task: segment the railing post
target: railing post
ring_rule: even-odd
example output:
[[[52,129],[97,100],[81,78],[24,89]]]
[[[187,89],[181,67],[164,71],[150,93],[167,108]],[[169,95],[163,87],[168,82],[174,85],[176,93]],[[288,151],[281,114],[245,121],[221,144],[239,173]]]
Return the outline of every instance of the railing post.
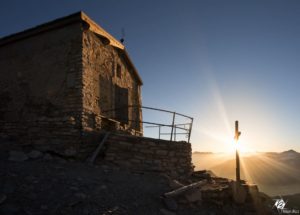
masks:
[[[188,139],[188,143],[190,143],[190,138],[193,124],[193,118],[191,118],[191,121],[189,130]]]
[[[173,118],[172,123],[171,134],[170,141],[172,141],[173,137],[173,132],[175,120],[175,116],[176,112],[173,112]]]
[[[159,124],[159,139],[160,141],[161,130],[161,126]]]
[[[174,141],[176,141],[176,126],[175,124],[174,131]]]

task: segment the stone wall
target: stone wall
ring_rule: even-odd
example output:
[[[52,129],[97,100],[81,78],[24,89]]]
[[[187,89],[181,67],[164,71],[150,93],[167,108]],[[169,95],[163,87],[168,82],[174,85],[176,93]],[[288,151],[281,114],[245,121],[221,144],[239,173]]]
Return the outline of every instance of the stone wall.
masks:
[[[132,67],[128,65],[124,56],[124,51],[107,44],[105,39],[89,30],[83,31],[83,110],[84,114],[83,119],[83,129],[89,131],[102,129],[100,128],[108,129],[103,117],[114,119],[121,122],[117,130],[124,130],[130,133],[137,131],[142,132],[142,127],[139,122],[142,118],[141,110],[134,108],[128,108],[123,106],[137,105],[141,105],[141,98],[140,85],[133,74]],[[128,113],[127,122],[122,123],[122,116],[126,116]],[[119,103],[117,104],[118,100],[124,100]],[[134,123],[132,120],[138,121]],[[117,98],[119,93],[120,98]]]
[[[186,142],[178,142],[154,139],[150,138],[111,134],[106,143],[105,156],[105,160],[121,167],[139,171],[153,171],[166,173],[176,177],[181,176],[185,176],[189,174],[193,171],[193,167],[191,159],[191,144]]]
[[[0,137],[7,137],[14,138],[18,141],[24,143],[42,141],[46,139],[50,142],[76,142],[80,134],[82,105],[82,26],[80,22],[68,24],[62,28],[53,28],[41,33],[37,34],[7,43],[1,44],[0,51],[0,66],[1,70],[0,77]]]
[[[141,105],[141,81],[122,44],[115,46],[118,42],[81,12],[56,20],[16,34],[0,39],[0,138],[10,138],[22,143],[57,143],[57,145],[69,144],[90,143],[97,141],[101,130],[114,130],[122,133],[142,135],[142,113],[140,109],[127,107]]]

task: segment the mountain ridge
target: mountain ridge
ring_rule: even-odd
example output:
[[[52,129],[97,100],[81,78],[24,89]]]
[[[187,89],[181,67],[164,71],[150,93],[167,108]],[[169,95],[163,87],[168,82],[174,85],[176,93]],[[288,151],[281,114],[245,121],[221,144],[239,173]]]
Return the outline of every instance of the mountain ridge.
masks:
[[[292,195],[290,194],[300,193],[300,172],[299,168],[300,164],[300,154],[293,149],[277,153],[275,152],[270,152],[246,154],[240,154],[241,164],[241,178],[253,183],[258,184],[262,191],[272,196],[279,195]],[[235,179],[235,154],[228,155],[227,153],[219,154],[214,153],[208,154],[197,153],[192,155],[196,170],[205,169],[209,169],[217,175],[223,177]]]

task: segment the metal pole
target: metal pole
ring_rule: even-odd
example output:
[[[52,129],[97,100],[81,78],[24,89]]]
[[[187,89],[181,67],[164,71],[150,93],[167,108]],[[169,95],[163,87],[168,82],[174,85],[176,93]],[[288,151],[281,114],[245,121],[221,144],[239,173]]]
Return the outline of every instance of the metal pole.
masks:
[[[171,134],[170,141],[172,141],[173,136],[173,132],[175,120],[175,114],[177,113],[173,112],[173,117],[171,130]]]
[[[176,127],[175,125],[174,134],[174,141],[176,141]]]
[[[238,148],[236,148],[236,181],[239,182],[240,182],[240,161]],[[235,121],[235,138],[236,144],[238,144],[238,140],[240,135],[241,135],[241,131],[240,133],[238,126],[238,121]]]
[[[188,143],[190,143],[190,139],[192,130],[193,122],[193,118],[191,118],[191,121],[189,129],[188,139]]]
[[[159,138],[160,140],[161,132],[161,126],[159,124]]]

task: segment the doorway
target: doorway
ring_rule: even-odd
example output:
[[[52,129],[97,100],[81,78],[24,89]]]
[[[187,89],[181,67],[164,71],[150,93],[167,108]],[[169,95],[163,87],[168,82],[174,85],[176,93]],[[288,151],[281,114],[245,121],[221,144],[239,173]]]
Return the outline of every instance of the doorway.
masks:
[[[128,124],[129,119],[128,118],[128,90],[127,88],[123,88],[116,85],[115,86],[115,107],[116,111],[115,114],[116,120],[117,120],[123,123]]]

